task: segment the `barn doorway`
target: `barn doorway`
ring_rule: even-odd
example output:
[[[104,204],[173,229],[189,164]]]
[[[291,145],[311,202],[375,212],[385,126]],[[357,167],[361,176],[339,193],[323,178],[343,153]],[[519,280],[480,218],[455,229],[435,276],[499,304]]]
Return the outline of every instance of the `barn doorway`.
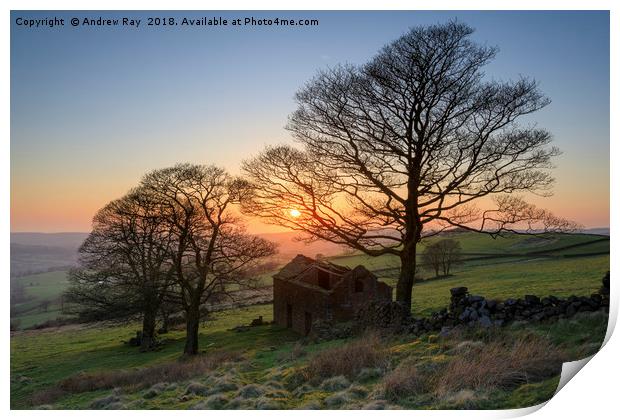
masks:
[[[329,272],[321,270],[318,270],[318,284],[321,288],[329,290],[330,288],[330,276]]]
[[[287,328],[292,328],[293,318],[292,306],[291,304],[287,304],[286,311],[286,324]]]
[[[305,312],[305,335],[307,335],[310,333],[312,326],[312,314],[308,312]]]

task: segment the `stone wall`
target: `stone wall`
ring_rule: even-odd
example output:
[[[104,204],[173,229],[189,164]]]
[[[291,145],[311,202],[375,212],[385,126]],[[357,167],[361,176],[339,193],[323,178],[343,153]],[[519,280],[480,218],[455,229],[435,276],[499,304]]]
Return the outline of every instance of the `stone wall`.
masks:
[[[602,280],[602,286],[597,293],[586,296],[571,296],[567,298],[560,298],[553,296],[540,297],[532,295],[527,295],[522,298],[512,298],[501,301],[489,299],[480,296],[470,295],[466,287],[457,287],[450,290],[451,296],[450,306],[426,318],[416,318],[408,316],[397,303],[371,302],[358,311],[356,318],[356,330],[372,327],[416,334],[421,334],[449,328],[459,325],[487,327],[501,326],[514,321],[535,322],[570,317],[579,312],[590,312],[609,308],[609,271]]]
[[[392,295],[392,288],[386,284],[377,280],[375,276],[362,266],[358,266],[345,274],[340,282],[333,289],[330,299],[330,307],[332,310],[332,319],[336,322],[350,321],[354,318],[357,311],[369,301],[391,301]]]
[[[322,318],[331,318],[328,310],[329,294],[325,291],[318,288],[308,287],[301,287],[297,284],[274,278],[273,287],[273,319],[276,324],[285,327],[289,327],[301,334],[307,334],[307,317],[310,317],[310,322]],[[291,312],[289,316],[289,309]],[[289,326],[289,319],[291,323]]]

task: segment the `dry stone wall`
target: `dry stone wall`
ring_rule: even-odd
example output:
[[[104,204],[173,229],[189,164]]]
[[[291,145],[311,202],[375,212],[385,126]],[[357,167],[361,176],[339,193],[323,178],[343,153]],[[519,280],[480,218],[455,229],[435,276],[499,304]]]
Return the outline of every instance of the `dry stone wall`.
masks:
[[[358,311],[355,321],[355,330],[370,328],[389,329],[395,332],[412,333],[417,335],[449,328],[460,325],[486,327],[501,326],[514,321],[535,322],[570,317],[580,312],[589,312],[609,309],[609,271],[602,280],[602,285],[598,292],[587,296],[571,296],[567,298],[561,298],[554,296],[539,297],[534,295],[527,295],[522,298],[512,298],[501,301],[470,294],[467,287],[457,287],[450,290],[451,300],[448,307],[427,317],[421,318],[410,317],[396,302],[370,302]]]

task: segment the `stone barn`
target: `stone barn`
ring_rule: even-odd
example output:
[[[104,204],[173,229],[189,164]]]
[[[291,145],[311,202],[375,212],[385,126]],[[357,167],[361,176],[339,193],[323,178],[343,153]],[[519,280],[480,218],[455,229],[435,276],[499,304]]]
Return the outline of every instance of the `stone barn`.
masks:
[[[377,280],[376,276],[361,265],[351,269],[326,262],[312,259],[302,255],[298,255],[273,276],[273,318],[276,324],[290,328],[302,334],[306,335],[310,332],[313,322],[318,319],[339,322],[350,320],[354,317],[359,307],[366,302],[376,300],[392,300],[392,288],[386,284]]]

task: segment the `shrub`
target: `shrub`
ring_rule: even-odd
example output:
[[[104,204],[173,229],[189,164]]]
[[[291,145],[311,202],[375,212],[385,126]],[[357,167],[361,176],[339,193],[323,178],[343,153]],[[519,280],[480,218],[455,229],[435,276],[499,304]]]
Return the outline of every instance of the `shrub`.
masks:
[[[375,334],[369,334],[361,339],[347,343],[343,346],[322,351],[310,359],[307,369],[307,373],[310,378],[327,378],[335,376],[343,375],[351,379],[355,378],[364,368],[381,368],[387,366],[388,362],[388,353],[382,343],[379,336]]]

